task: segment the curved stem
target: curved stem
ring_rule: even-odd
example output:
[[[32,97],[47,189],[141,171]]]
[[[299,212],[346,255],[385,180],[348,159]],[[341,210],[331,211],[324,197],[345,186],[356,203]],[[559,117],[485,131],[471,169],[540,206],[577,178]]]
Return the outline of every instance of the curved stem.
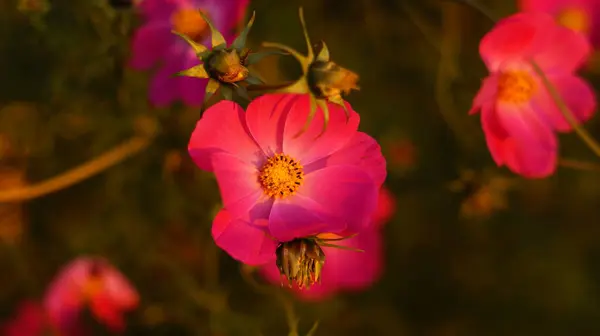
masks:
[[[542,80],[550,95],[559,109],[560,112],[564,117],[576,133],[597,156],[600,157],[600,145],[579,123],[561,97],[558,91],[549,80],[543,71],[535,61],[531,60],[530,62],[532,65],[534,70]]]
[[[563,158],[558,160],[558,165],[563,167],[570,168],[578,170],[589,171],[600,172],[600,164],[590,162],[582,161],[574,159]]]
[[[135,136],[135,137],[103,154],[75,168],[57,176],[36,184],[20,188],[0,191],[0,203],[11,202],[19,202],[33,199],[55,192],[73,185],[97,174],[135,154],[141,151],[147,147],[151,141],[151,138],[146,136]]]
[[[299,336],[298,325],[299,319],[296,315],[292,302],[286,297],[282,291],[278,289],[271,286],[267,286],[259,284],[253,276],[253,269],[243,266],[240,268],[243,279],[257,291],[263,294],[268,295],[274,294],[283,306],[286,316],[287,323],[289,328],[289,332],[288,336]]]

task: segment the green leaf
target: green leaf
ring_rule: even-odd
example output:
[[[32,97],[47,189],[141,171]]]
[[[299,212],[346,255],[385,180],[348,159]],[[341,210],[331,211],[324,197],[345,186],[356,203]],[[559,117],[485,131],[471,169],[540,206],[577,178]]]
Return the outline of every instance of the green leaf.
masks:
[[[246,42],[247,36],[254,22],[255,18],[255,12],[253,11],[250,19],[248,23],[231,45],[231,49],[232,48],[239,51],[246,45]]]

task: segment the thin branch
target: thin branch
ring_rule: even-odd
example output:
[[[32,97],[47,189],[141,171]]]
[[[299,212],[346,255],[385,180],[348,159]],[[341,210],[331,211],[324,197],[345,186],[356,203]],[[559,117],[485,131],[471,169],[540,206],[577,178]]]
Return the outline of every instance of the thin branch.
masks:
[[[151,137],[145,136],[135,136],[124,143],[115,147],[107,152],[87,162],[64,173],[39,183],[21,188],[0,191],[0,203],[15,202],[21,202],[37,198],[64,189],[91,177],[98,174],[146,148],[151,143]]]

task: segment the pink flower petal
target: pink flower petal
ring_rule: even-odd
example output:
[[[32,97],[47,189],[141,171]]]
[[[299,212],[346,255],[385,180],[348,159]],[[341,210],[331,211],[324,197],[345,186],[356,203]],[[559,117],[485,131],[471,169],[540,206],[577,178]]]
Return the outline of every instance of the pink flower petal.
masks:
[[[551,16],[541,13],[537,14],[525,13],[519,13],[499,21],[491,31],[482,38],[479,49],[481,56],[491,73],[497,71],[500,65],[508,60],[521,59],[526,55],[529,55],[532,44],[539,43],[540,36],[539,25],[551,25],[553,21]]]
[[[556,74],[569,74],[581,68],[590,57],[592,49],[589,41],[584,35],[562,26],[555,23],[554,26],[544,27],[543,33],[546,38],[545,44],[540,44],[539,47],[532,50],[533,56],[536,62],[544,71],[547,75]]]
[[[329,214],[327,209],[320,204],[309,198],[299,194],[290,197],[275,201],[269,219],[269,233],[279,241],[290,241],[297,238],[312,236],[325,232],[340,232],[346,229],[347,225],[344,221]]]
[[[330,119],[325,133],[321,136],[317,138],[322,131],[324,120],[323,114],[321,110],[317,109],[315,117],[306,131],[298,137],[296,136],[306,123],[310,109],[309,95],[297,95],[293,105],[292,103],[285,125],[283,136],[283,152],[301,161],[303,165],[307,165],[315,161],[335,152],[347,144],[356,133],[360,119],[358,114],[353,110],[349,103],[345,103],[347,108],[350,113],[350,118],[348,122],[343,108],[332,103],[328,103]]]
[[[482,82],[482,85],[473,101],[472,107],[469,112],[470,115],[474,114],[480,111],[480,110],[484,104],[495,102],[498,91],[498,76],[494,75],[486,77]]]
[[[221,152],[212,154],[212,161],[214,170],[221,193],[223,203],[229,214],[234,218],[242,218],[252,221],[259,220],[268,218],[270,207],[273,202],[265,196],[258,180],[258,172],[255,166],[246,163],[230,154]]]
[[[48,327],[45,312],[39,303],[27,300],[20,303],[17,309],[17,312],[7,324],[3,325],[0,331],[4,336],[32,336],[43,335],[43,333]]]
[[[314,162],[304,169],[307,174],[314,170],[337,165],[354,165],[362,168],[370,175],[377,186],[381,186],[385,180],[387,174],[386,167],[386,161],[381,152],[381,148],[377,141],[365,133],[358,131],[344,147],[330,155],[320,160]]]
[[[167,106],[179,98],[178,84],[179,78],[172,76],[179,71],[181,67],[177,63],[170,62],[162,66],[153,77],[150,84],[150,92],[149,94],[150,102],[157,107],[161,108]]]
[[[529,108],[512,108],[508,106],[498,105],[497,112],[498,119],[510,136],[510,141],[505,141],[505,161],[507,166],[513,171],[526,177],[536,178],[546,177],[554,172],[556,167],[557,147],[557,141],[556,137],[548,125],[537,116],[537,113]]]
[[[170,31],[170,25],[162,23],[150,23],[138,28],[133,37],[131,50],[132,54],[129,64],[131,67],[140,70],[144,70],[149,68],[156,64],[161,59],[165,56],[166,52],[173,41],[173,35]]]
[[[596,97],[594,92],[590,85],[580,77],[569,75],[561,76],[549,77],[549,79],[560,94],[561,97],[577,120],[582,123],[590,119],[594,114],[596,107]],[[533,103],[536,111],[540,113],[542,118],[546,118],[551,124],[554,129],[565,132],[573,130],[562,114],[547,90],[544,88],[539,94],[535,96],[535,100]]]
[[[288,94],[266,94],[256,98],[248,105],[246,115],[246,123],[250,132],[265,154],[270,156],[276,153],[281,153],[283,150],[282,141],[283,143],[283,130],[285,122],[291,107],[297,96]]]
[[[197,124],[192,134],[188,147],[190,155],[199,168],[208,171],[213,171],[213,166],[211,159],[213,154],[220,152],[230,153],[247,163],[257,163],[265,161],[264,155],[250,135],[244,124],[244,112],[242,108],[234,102],[228,101],[221,101],[206,110]]]
[[[275,252],[276,246],[276,242],[268,237],[263,229],[252,225],[242,220],[232,218],[226,210],[221,210],[214,219],[212,227],[212,234],[216,244],[228,253],[232,258],[249,265],[259,265],[274,261],[276,257]]]
[[[325,266],[323,269],[323,279],[336,284],[341,288],[354,290],[361,289],[368,287],[380,276],[383,266],[383,251],[381,233],[377,230],[365,230],[354,237],[334,243],[336,244],[363,250],[365,252],[358,252],[345,250],[337,248],[325,247],[324,251],[326,258]]]
[[[505,156],[506,158],[505,150],[507,146],[506,142],[511,141],[508,133],[504,128],[498,119],[496,111],[494,107],[496,103],[487,103],[482,110],[481,119],[483,131],[484,131],[488,148],[493,159],[498,166],[501,166],[505,164]]]
[[[482,40],[480,46],[480,53],[490,72],[496,72],[503,63],[518,61],[526,61],[533,58],[546,73],[566,73],[571,72],[582,66],[590,53],[590,45],[584,36],[559,25],[555,22],[553,17],[546,13],[540,12],[523,12],[509,17],[500,21]]]
[[[166,22],[169,22],[172,14],[177,8],[181,7],[183,1],[179,0],[145,0],[139,1],[138,7],[141,11],[146,20],[154,20]]]
[[[380,188],[379,195],[377,203],[377,207],[373,215],[372,221],[376,227],[380,227],[387,223],[396,212],[396,208],[395,197],[392,193],[387,187],[384,186]]]
[[[349,234],[359,232],[369,223],[376,208],[379,190],[379,186],[375,184],[370,175],[359,167],[347,165],[337,165],[318,170],[306,175],[304,184],[298,189],[298,194],[306,197],[316,202],[327,215],[341,220],[345,225],[345,233]],[[333,225],[331,230],[318,232],[322,233],[331,232],[336,233],[335,229],[342,227],[338,224],[329,223]]]

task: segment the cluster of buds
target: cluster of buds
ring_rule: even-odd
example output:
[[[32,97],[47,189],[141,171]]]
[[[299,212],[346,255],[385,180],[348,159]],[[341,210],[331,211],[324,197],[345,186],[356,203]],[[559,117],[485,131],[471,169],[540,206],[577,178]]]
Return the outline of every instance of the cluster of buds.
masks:
[[[281,275],[285,277],[290,287],[295,283],[300,289],[305,288],[309,288],[316,283],[320,283],[321,271],[325,262],[325,255],[317,242],[311,239],[303,238],[288,242],[280,243],[276,251],[277,258],[276,263]]]
[[[299,79],[284,87],[273,92],[304,94],[309,94],[311,101],[311,109],[306,123],[296,136],[306,131],[317,111],[317,107],[322,110],[324,117],[323,133],[325,131],[329,118],[328,102],[338,105],[344,109],[348,118],[349,114],[341,94],[348,94],[352,90],[359,90],[357,83],[359,78],[357,74],[349,70],[342,67],[330,60],[330,54],[326,45],[322,40],[316,49],[312,45],[307,31],[302,8],[300,8],[299,13],[301,23],[308,51],[306,56],[287,46],[278,43],[264,42],[263,46],[278,49],[290,54],[301,64],[303,74]]]
[[[178,76],[183,76],[209,79],[205,96],[205,104],[218,90],[226,100],[233,100],[233,91],[242,98],[249,100],[246,88],[247,85],[258,85],[264,83],[258,77],[250,73],[248,66],[273,53],[251,53],[249,49],[245,47],[247,37],[255,18],[254,13],[244,29],[229,47],[223,36],[213,25],[211,21],[201,10],[199,14],[210,27],[212,50],[197,42],[192,37],[177,31],[172,32],[184,39],[194,50],[198,58],[202,63],[176,74]]]

